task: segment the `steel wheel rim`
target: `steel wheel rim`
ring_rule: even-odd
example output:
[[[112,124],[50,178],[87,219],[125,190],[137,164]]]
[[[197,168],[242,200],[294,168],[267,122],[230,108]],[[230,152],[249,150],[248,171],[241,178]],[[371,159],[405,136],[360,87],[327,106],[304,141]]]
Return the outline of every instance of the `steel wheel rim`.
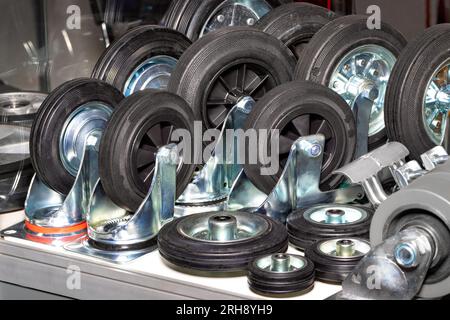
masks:
[[[343,225],[354,224],[364,220],[367,218],[367,212],[363,209],[354,207],[346,206],[322,206],[320,207],[312,208],[305,211],[303,215],[306,220],[313,223],[323,225]]]
[[[172,72],[175,67],[178,60],[172,57],[165,55],[160,55],[149,58],[142,63],[132,71],[125,84],[123,90],[124,96],[129,96],[135,92],[147,89],[158,89],[162,90],[166,89]]]
[[[21,116],[36,113],[38,109],[47,96],[46,94],[29,92],[8,93],[0,94],[0,117],[17,116]]]
[[[233,243],[247,240],[258,236],[269,230],[269,225],[267,221],[256,214],[250,214],[238,212],[229,213],[211,212],[213,213],[199,214],[190,216],[179,222],[177,229],[179,233],[188,238],[197,241],[213,243]],[[211,228],[211,221],[217,225]]]
[[[100,130],[103,131],[112,113],[112,108],[101,102],[96,101],[94,102],[89,102],[80,106],[68,116],[64,124],[59,139],[59,153],[60,159],[64,167],[72,176],[76,176],[84,153],[85,143],[88,136],[94,131]]]
[[[422,114],[422,120],[427,134],[432,141],[437,145],[441,145],[443,141],[445,131],[447,124],[448,111],[450,110],[450,76],[449,72],[450,60],[447,60],[437,68],[433,72],[432,76],[428,82],[426,92],[423,103]]]
[[[269,90],[276,86],[274,79],[264,68],[253,63],[242,63],[228,67],[225,71],[219,73],[211,83],[204,103],[203,112],[203,120],[210,127],[217,128],[221,126],[228,113],[237,102],[242,98],[248,96],[252,97],[256,102]]]
[[[359,94],[365,90],[368,86],[374,86],[378,89],[379,95],[375,101],[371,113],[369,127],[369,137],[373,136],[381,132],[385,128],[384,119],[384,109],[385,95],[389,78],[397,59],[392,52],[382,46],[374,45],[364,45],[353,50],[346,54],[338,63],[331,76],[329,83],[329,87],[343,97],[353,110],[355,102]]]
[[[306,259],[300,256],[290,255],[286,253],[279,253],[270,255],[259,258],[255,261],[255,265],[257,268],[266,272],[275,273],[284,273],[295,272],[305,268],[307,264]]]
[[[147,193],[150,187],[156,163],[156,157],[158,149],[171,143],[172,132],[177,129],[176,124],[169,121],[162,121],[150,125],[150,127],[143,129],[132,148],[132,158],[133,174],[136,181],[140,181],[139,185],[144,186],[144,189],[140,188],[142,192]],[[180,169],[183,162],[182,154],[180,154],[178,167],[177,168],[177,173]]]
[[[323,241],[319,243],[318,248],[319,252],[327,256],[342,259],[349,259],[360,258],[366,255],[370,250],[370,245],[367,241],[359,239],[349,238],[341,238],[337,239],[334,239]],[[347,246],[343,249],[338,249],[340,244]],[[351,251],[348,246],[354,246]]]
[[[202,37],[208,33],[215,30],[230,26],[252,26],[263,16],[269,12],[272,8],[265,0],[226,0],[221,3],[210,15],[201,29],[199,37]]]

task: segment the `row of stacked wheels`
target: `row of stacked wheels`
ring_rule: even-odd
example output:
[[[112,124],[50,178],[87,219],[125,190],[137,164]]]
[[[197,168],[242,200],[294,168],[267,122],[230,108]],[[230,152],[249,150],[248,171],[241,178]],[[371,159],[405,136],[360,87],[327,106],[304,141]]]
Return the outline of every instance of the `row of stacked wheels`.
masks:
[[[353,109],[357,98],[367,89],[375,90],[368,131],[368,149],[376,148],[389,140],[402,142],[410,149],[412,159],[443,141],[449,101],[448,94],[450,26],[441,25],[428,29],[409,44],[395,28],[383,22],[381,29],[368,30],[366,16],[338,16],[325,8],[303,3],[282,4],[277,1],[245,1],[256,7],[249,11],[240,1],[232,1],[234,6],[218,5],[229,1],[174,1],[164,20],[167,26],[141,26],[134,28],[112,43],[99,59],[90,78],[69,81],[51,92],[40,108],[31,131],[31,158],[37,177],[49,187],[62,194],[67,194],[74,182],[83,156],[85,140],[94,128],[103,130],[99,150],[99,176],[106,194],[118,206],[130,212],[137,210],[147,194],[154,175],[157,149],[172,142],[172,131],[184,128],[194,137],[194,121],[201,121],[203,129],[221,127],[229,111],[244,97],[252,97],[256,102],[245,123],[244,129],[278,129],[280,133],[279,172],[270,176],[260,174],[263,163],[244,164],[244,173],[259,190],[269,195],[281,175],[292,145],[298,138],[320,133],[325,137],[324,157],[320,181],[322,191],[341,187],[343,178],[332,173],[354,159],[357,141],[357,127]],[[329,204],[293,211],[287,220],[287,227],[265,216],[243,212],[216,212],[200,213],[176,219],[162,227],[158,237],[160,254],[169,264],[185,271],[234,272],[249,269],[249,283],[252,289],[262,294],[289,294],[311,290],[315,279],[339,284],[370,249],[368,238],[373,211],[370,205],[341,205]],[[177,170],[177,197],[181,194],[192,179],[203,150],[198,150],[187,162],[184,156]],[[289,243],[305,252],[307,257],[285,253]],[[238,15],[241,26],[229,27]],[[107,220],[96,228],[104,228],[112,222]]]

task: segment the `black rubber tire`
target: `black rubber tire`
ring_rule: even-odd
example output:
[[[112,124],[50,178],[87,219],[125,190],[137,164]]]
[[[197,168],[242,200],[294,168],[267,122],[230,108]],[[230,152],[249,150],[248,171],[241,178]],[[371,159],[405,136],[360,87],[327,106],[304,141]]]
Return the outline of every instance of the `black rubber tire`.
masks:
[[[92,78],[101,79],[114,86],[119,90],[123,91],[127,80],[132,72],[144,61],[153,56],[164,55],[179,59],[185,50],[191,45],[191,41],[182,34],[174,30],[154,25],[146,25],[133,28],[122,36],[105,50],[97,62],[92,73]]]
[[[380,30],[371,30],[367,28],[367,16],[361,15],[352,15],[338,18],[334,20],[317,32],[303,52],[303,56],[299,61],[295,73],[296,79],[313,81],[328,86],[330,79],[335,68],[341,59],[350,51],[358,47],[369,44],[379,45],[389,50],[394,56],[398,57],[407,43],[401,33],[388,24],[382,23]],[[385,143],[386,139],[386,130],[383,130],[369,138],[369,149],[373,149]]]
[[[230,27],[213,32],[198,40],[183,54],[173,72],[169,83],[168,90],[177,94],[184,98],[193,109],[197,119],[202,119],[206,128],[216,127],[208,121],[207,106],[207,99],[216,80],[230,68],[246,64],[255,65],[271,77],[253,95],[254,99],[258,99],[257,95],[262,96],[268,90],[292,79],[292,72],[295,67],[295,58],[288,48],[279,40],[259,30],[243,27]]]
[[[305,250],[305,257],[309,258],[313,262],[315,266],[315,275],[316,279],[324,282],[331,283],[340,284],[345,280],[349,273],[351,273],[362,258],[363,257],[351,257],[343,259],[338,257],[327,256],[321,252],[318,248],[322,242],[331,239],[329,239],[316,242],[311,246]]]
[[[259,256],[268,254],[286,252],[288,245],[288,241],[286,229],[281,223],[277,222],[266,216],[262,215],[257,215],[267,221],[269,228],[259,236],[244,240],[238,241],[232,241],[228,243],[217,243],[192,239],[180,233],[178,227],[179,223],[192,216],[186,216],[175,220],[163,226],[158,235],[158,245],[161,256],[170,263],[182,268],[191,269],[200,271],[219,272],[232,272],[244,270],[246,269],[250,261]],[[212,213],[200,213],[196,216],[203,215]],[[254,215],[254,213],[241,213],[243,214]],[[226,214],[233,214],[233,212],[226,212]],[[214,212],[218,214],[221,212]]]
[[[323,7],[307,3],[289,3],[276,8],[264,16],[256,23],[255,27],[263,31],[276,37],[289,47],[296,57],[300,58],[306,45],[319,30],[328,23],[338,17],[335,13]]]
[[[321,206],[310,207],[312,208],[296,210],[289,215],[287,219],[287,227],[289,235],[289,242],[298,249],[303,250],[307,249],[317,241],[333,238],[358,238],[369,239],[370,226],[374,211],[366,206],[356,205],[347,205],[350,206],[362,209],[367,212],[367,217],[354,223],[343,224],[339,225],[314,223],[304,217],[304,213],[310,209]],[[335,207],[339,205],[331,205]]]
[[[218,7],[226,0],[174,0],[167,11],[163,20],[164,25],[180,32],[184,34],[193,41],[197,40],[199,37],[203,26],[207,21],[207,20],[217,7]],[[263,0],[273,8],[285,3],[289,3],[293,0]]]
[[[132,212],[136,211],[148,192],[153,174],[150,175],[146,182],[136,176],[137,167],[133,163],[136,156],[134,150],[136,141],[141,141],[147,130],[158,124],[165,122],[170,122],[174,129],[187,129],[193,138],[194,134],[194,117],[190,108],[182,98],[168,92],[153,90],[144,90],[124,99],[113,113],[102,137],[99,154],[99,174],[104,190],[114,203],[123,208]],[[177,186],[176,195],[179,196],[192,178],[198,159],[194,158],[189,164],[183,163],[177,172]],[[194,150],[193,145],[194,141],[192,141],[191,150]],[[167,144],[163,142],[161,146]]]
[[[66,194],[70,191],[75,179],[64,167],[60,159],[59,152],[59,138],[65,122],[68,116],[80,106],[88,102],[95,101],[102,102],[113,109],[116,107],[123,98],[123,95],[116,89],[103,81],[85,78],[81,78],[66,82],[50,93],[37,112],[36,117],[31,129],[30,140],[30,154],[33,167],[39,179],[52,189],[62,194]]]
[[[305,261],[305,265],[303,268],[288,272],[271,272],[260,268],[256,266],[257,259],[249,263],[247,277],[249,286],[251,290],[257,293],[265,295],[284,295],[296,293],[300,294],[313,288],[315,279],[315,268],[312,261],[304,257],[293,255],[289,255]]]
[[[352,161],[356,146],[356,124],[352,113],[346,102],[334,91],[316,83],[303,81],[294,81],[279,86],[266,94],[253,108],[248,117],[244,126],[244,130],[253,129],[276,129],[283,129],[286,123],[299,116],[306,115],[317,115],[331,124],[331,129],[334,134],[334,139],[329,141],[335,141],[334,153],[324,160],[325,164],[322,168],[321,181],[321,189],[326,190],[336,188],[342,180],[341,176],[333,175],[333,171]],[[261,175],[260,170],[262,166],[261,163],[254,164],[244,163],[244,170],[247,176],[256,187],[267,194],[271,192],[280,178],[283,169],[281,162],[278,172],[274,175]],[[303,135],[309,135],[317,133],[308,131]],[[325,152],[327,152],[328,140],[325,144]],[[268,150],[270,150],[270,139],[268,139]],[[280,139],[280,147],[284,145]],[[280,131],[280,136],[284,133]],[[284,149],[288,148],[287,144]]]
[[[409,43],[400,56],[395,66],[390,79],[386,95],[385,112],[385,122],[389,139],[393,141],[398,141],[402,143],[409,149],[411,158],[419,160],[421,154],[432,148],[436,145],[426,132],[422,119],[422,113],[424,97],[426,93],[428,82],[433,75],[432,73],[443,63],[449,59],[450,41],[450,24],[439,24],[428,29]]]

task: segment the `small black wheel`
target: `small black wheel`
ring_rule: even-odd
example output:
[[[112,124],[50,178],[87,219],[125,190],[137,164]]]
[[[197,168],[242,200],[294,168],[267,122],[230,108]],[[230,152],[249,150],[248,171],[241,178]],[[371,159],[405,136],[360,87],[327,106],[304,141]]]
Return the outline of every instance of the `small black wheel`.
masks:
[[[353,109],[357,97],[365,90],[372,87],[376,88],[379,94],[372,109],[369,127],[369,148],[373,149],[386,141],[386,133],[384,119],[385,94],[389,77],[399,55],[406,45],[406,41],[402,35],[390,25],[383,23],[380,30],[370,30],[367,26],[367,16],[354,15],[341,17],[334,20],[317,32],[308,45],[298,63],[295,78],[302,80],[310,80],[328,86],[342,96]]]
[[[317,241],[332,238],[341,237],[360,238],[369,239],[370,224],[373,216],[373,210],[363,206],[351,205],[325,204],[295,211],[288,216],[287,221],[287,226],[289,235],[290,243],[300,250],[304,250]]]
[[[30,132],[30,152],[32,164],[39,179],[52,189],[63,194],[68,194],[74,182],[84,151],[85,140],[93,130],[103,130],[113,110],[123,98],[122,94],[112,86],[100,80],[82,78],[69,81],[52,91],[42,104],[38,111]]]
[[[258,21],[255,26],[259,29],[278,38],[285,43],[298,58],[300,58],[304,49],[313,36],[325,25],[337,17],[335,13],[323,7],[307,3],[290,3],[278,7],[272,10]]]
[[[276,254],[260,257],[250,263],[248,267],[248,283],[251,290],[262,295],[286,295],[303,294],[313,289],[315,279],[314,264],[308,259],[300,256],[283,253],[276,253]]]
[[[128,96],[137,91],[149,88],[156,89],[165,89],[169,80],[171,74],[178,60],[182,54],[191,44],[190,40],[180,33],[174,30],[158,26],[150,25],[135,27],[126,33],[106,49],[95,65],[95,66],[91,77],[103,80],[114,86]]]
[[[115,111],[102,137],[99,154],[99,173],[103,188],[112,201],[119,206],[132,212],[136,211],[148,192],[151,184],[155,167],[156,155],[159,148],[173,142],[176,143],[181,141],[173,141],[172,133],[178,129],[185,129],[194,137],[194,117],[190,108],[183,99],[171,93],[148,89],[134,94],[124,99]],[[182,156],[183,160],[177,169],[177,197],[184,190],[193,175],[198,158],[192,154],[192,159],[187,159]],[[194,150],[194,142],[191,138],[190,150]]]
[[[193,41],[194,41],[210,32],[229,26],[252,26],[262,17],[275,7],[283,3],[293,2],[290,0],[254,0],[250,1],[242,0],[174,0],[166,13],[164,20],[164,25],[168,27],[179,31],[184,34]]]
[[[385,119],[388,136],[391,140],[403,143],[409,149],[411,158],[420,159],[421,154],[442,143],[446,126],[447,114],[450,109],[450,78],[449,74],[450,60],[449,52],[450,48],[450,24],[441,24],[428,29],[414,40],[408,44],[400,56],[390,78],[386,95],[386,106]]]
[[[310,247],[306,249],[305,256],[311,260],[315,264],[316,279],[326,282],[335,283],[341,283],[347,276],[355,268],[358,263],[371,249],[370,244],[367,240],[356,238],[332,238],[334,239],[322,240],[315,243]]]
[[[237,102],[241,97],[250,96],[257,100],[261,98],[266,92],[280,84],[290,81],[295,64],[295,57],[281,41],[259,30],[241,27],[227,28],[212,33],[195,42],[182,56],[173,73],[169,83],[169,91],[179,94],[191,105],[197,117],[203,120],[206,128],[216,128],[222,124],[228,112]]]
[[[248,117],[243,130],[256,129],[258,134],[261,130],[274,129],[279,129],[279,152],[278,156],[279,170],[275,175],[261,175],[261,168],[265,166],[272,166],[272,162],[258,160],[256,164],[244,163],[244,170],[247,176],[256,187],[268,194],[273,190],[281,175],[288,158],[292,144],[300,137],[319,133],[325,135],[325,144],[321,180],[321,188],[325,190],[334,188],[341,182],[342,178],[333,174],[333,171],[352,161],[356,146],[356,127],[353,115],[349,107],[341,97],[330,89],[312,82],[296,81],[279,86],[272,90],[256,103]],[[249,153],[261,154],[262,153],[249,147]],[[271,150],[270,144],[271,138],[269,137],[266,150]]]
[[[166,224],[160,231],[158,237],[158,245],[161,256],[170,263],[181,268],[192,269],[200,271],[221,272],[234,272],[246,269],[250,261],[259,256],[276,253],[285,252],[288,246],[287,233],[284,226],[266,216],[253,213],[239,212],[208,212],[183,217]]]

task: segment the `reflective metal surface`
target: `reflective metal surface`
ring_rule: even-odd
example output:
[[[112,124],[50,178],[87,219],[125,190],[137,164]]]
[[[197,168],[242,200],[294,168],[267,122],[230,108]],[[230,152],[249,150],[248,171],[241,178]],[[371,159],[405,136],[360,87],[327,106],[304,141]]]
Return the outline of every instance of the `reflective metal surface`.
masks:
[[[32,92],[16,92],[12,93],[4,93],[0,94],[0,119],[3,118],[16,117],[20,118],[22,116],[35,114],[42,103],[45,99],[47,95],[42,93]]]
[[[180,234],[192,239],[200,241],[213,242],[230,242],[239,241],[255,237],[267,231],[269,227],[267,221],[257,215],[240,212],[227,212],[219,213],[211,212],[200,214],[192,215],[186,218],[178,224],[177,228]]]
[[[200,33],[200,37],[201,37],[210,32],[216,30],[229,26],[252,26],[263,16],[269,12],[272,8],[266,1],[262,0],[225,0],[215,9],[207,19]]]
[[[305,267],[307,263],[303,257],[296,255],[292,255],[285,253],[278,253],[271,255],[262,257],[257,259],[255,263],[258,268],[267,272],[282,273],[291,272],[299,270]]]
[[[112,113],[112,108],[100,102],[89,102],[77,108],[67,119],[64,124],[59,140],[59,156],[65,168],[71,175],[76,176],[80,166],[84,152],[85,142],[91,133],[96,130],[103,131]]]
[[[0,166],[4,166],[29,159],[29,150],[30,128],[12,125],[8,125],[0,125]]]
[[[447,124],[448,113],[450,109],[450,61],[446,61],[434,71],[432,76],[428,83],[424,99],[422,113],[422,119],[427,133],[430,138],[436,145],[440,145],[444,138],[444,134]]]
[[[370,246],[369,242],[360,239],[346,238],[340,239],[333,239],[321,242],[318,248],[320,252],[326,255],[339,258],[344,259],[348,258],[361,257],[367,254],[370,250]]]
[[[356,48],[345,55],[337,65],[330,78],[329,87],[342,96],[353,109],[358,96],[369,86],[376,88],[379,94],[371,107],[371,111],[368,135],[372,136],[384,129],[384,102],[387,85],[390,75],[396,61],[396,57],[387,49],[381,46],[375,45],[365,45]]]
[[[128,96],[138,91],[146,89],[159,89],[163,90],[166,89],[172,72],[178,60],[172,57],[164,55],[159,55],[150,58],[141,63],[130,75],[124,86],[123,91],[124,95]]]
[[[363,220],[367,218],[367,212],[361,208],[356,207],[352,206],[340,205],[324,205],[311,208],[305,211],[303,215],[305,219],[311,222],[318,224],[327,224],[332,225],[351,224],[356,223]]]

